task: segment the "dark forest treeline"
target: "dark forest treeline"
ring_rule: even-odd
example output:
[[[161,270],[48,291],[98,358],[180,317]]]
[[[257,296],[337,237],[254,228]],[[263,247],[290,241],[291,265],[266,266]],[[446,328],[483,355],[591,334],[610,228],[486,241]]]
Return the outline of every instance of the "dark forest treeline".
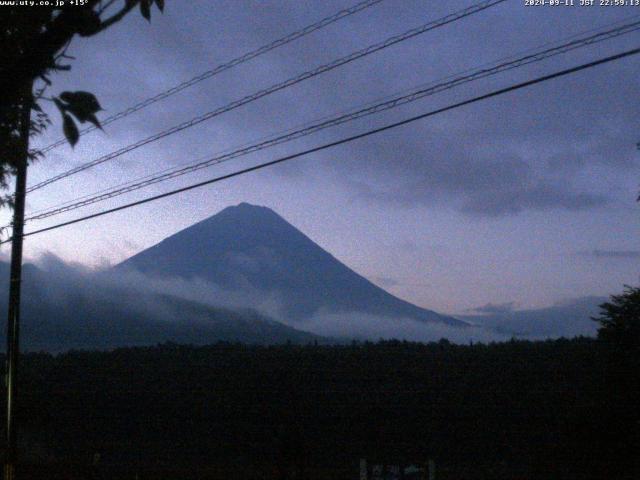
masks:
[[[580,338],[542,342],[516,341],[487,345],[422,344],[392,341],[336,346],[251,346],[224,343],[202,347],[169,344],[101,352],[71,352],[59,355],[29,354],[24,357],[20,393],[25,461],[31,464],[47,464],[47,478],[55,478],[56,469],[74,469],[77,478],[133,478],[134,470],[142,478],[357,478],[357,459],[361,457],[394,462],[436,459],[441,479],[528,479],[635,478],[633,455],[637,454],[638,411],[636,369],[595,340]]]

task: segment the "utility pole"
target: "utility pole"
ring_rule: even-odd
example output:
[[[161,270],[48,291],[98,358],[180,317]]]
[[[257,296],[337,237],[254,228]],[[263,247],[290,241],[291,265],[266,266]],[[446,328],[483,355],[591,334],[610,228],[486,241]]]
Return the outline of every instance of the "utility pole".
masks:
[[[8,311],[7,326],[6,383],[7,394],[6,439],[7,444],[4,475],[4,480],[16,480],[17,449],[16,422],[16,383],[18,371],[19,348],[20,293],[22,269],[22,253],[26,187],[27,167],[29,151],[29,140],[32,100],[32,82],[29,82],[22,102],[20,117],[20,134],[22,142],[22,149],[16,170],[16,176],[13,219]]]

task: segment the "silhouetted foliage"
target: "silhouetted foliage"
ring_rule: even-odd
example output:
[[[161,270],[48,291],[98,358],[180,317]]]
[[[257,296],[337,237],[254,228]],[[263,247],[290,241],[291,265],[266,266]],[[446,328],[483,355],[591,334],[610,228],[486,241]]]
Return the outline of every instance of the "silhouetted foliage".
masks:
[[[52,84],[51,77],[53,73],[71,70],[69,62],[72,58],[65,54],[69,45],[75,36],[88,37],[98,34],[124,18],[131,10],[138,7],[145,18],[150,19],[151,6],[155,4],[161,11],[164,7],[164,0],[86,0],[80,5],[67,1],[58,6],[52,0],[49,6],[39,5],[0,5],[0,187],[6,187],[9,176],[15,173],[15,167],[22,158],[25,141],[21,134],[21,113],[25,105],[35,111],[29,127],[30,136],[39,134],[52,122],[39,104],[41,100],[53,101],[62,115],[63,131],[68,141],[73,145],[78,141],[79,134],[76,122],[99,124],[96,114],[101,108],[94,95],[85,91],[63,92],[56,96],[45,97],[46,90]],[[38,151],[31,151],[28,158],[32,161],[39,156]],[[34,81],[37,87],[33,91]]]
[[[611,301],[600,305],[601,311],[600,317],[594,319],[602,325],[598,331],[598,338],[612,344],[621,349],[633,351],[637,354],[640,350],[640,288],[628,286],[625,286],[624,294],[611,296]]]
[[[639,453],[627,435],[638,426],[629,423],[630,415],[620,418],[608,413],[631,409],[621,392],[612,397],[604,388],[607,367],[605,346],[594,339],[581,339],[538,342],[513,341],[499,344],[464,346],[444,342],[425,344],[395,341],[329,346],[253,346],[225,343],[202,347],[168,344],[103,352],[77,351],[55,356],[47,354],[26,354],[21,388],[26,447],[34,470],[39,463],[49,476],[55,471],[92,469],[103,478],[171,478],[248,479],[255,478],[356,479],[358,458],[390,462],[436,459],[440,479],[566,479],[637,478],[632,455]],[[98,466],[91,466],[96,453],[101,454]]]
[[[635,470],[640,469],[640,412],[638,408],[640,399],[640,288],[625,286],[624,292],[619,295],[612,295],[610,301],[601,305],[601,316],[594,319],[600,322],[601,326],[597,335],[605,348],[604,364],[605,368],[603,386],[603,409],[601,413],[603,421],[611,426],[604,437],[608,457],[612,459],[612,465],[625,464],[632,462]]]

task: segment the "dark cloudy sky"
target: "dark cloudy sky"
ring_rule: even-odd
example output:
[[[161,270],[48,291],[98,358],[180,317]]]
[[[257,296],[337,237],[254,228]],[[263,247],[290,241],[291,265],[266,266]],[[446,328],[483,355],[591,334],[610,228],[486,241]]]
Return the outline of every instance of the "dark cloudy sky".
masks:
[[[624,283],[637,284],[640,258],[638,205],[635,201],[639,186],[640,95],[639,57],[634,57],[472,105],[388,132],[206,188],[27,239],[26,254],[33,258],[48,250],[66,259],[96,266],[115,263],[226,207],[244,201],[271,207],[346,264],[389,291],[418,305],[448,313],[458,313],[485,304],[510,304],[522,308],[543,307],[568,298],[619,292]],[[493,61],[639,14],[640,7],[526,7],[523,0],[513,0],[377,53],[226,114],[32,194],[27,206],[39,209],[166,168],[185,163]],[[154,10],[151,25],[137,13],[96,38],[72,43],[73,71],[55,77],[52,94],[68,89],[96,92],[108,115],[356,2],[344,0],[301,1],[169,0],[164,15]],[[471,1],[386,0],[379,5],[204,82],[82,139],[75,151],[64,145],[29,171],[31,184],[370,44],[470,5]],[[81,210],[27,226],[34,229],[310,147],[552,71],[639,46],[638,32],[419,101],[375,117],[371,117]],[[60,120],[54,115],[55,124],[39,142],[44,145],[60,137]]]

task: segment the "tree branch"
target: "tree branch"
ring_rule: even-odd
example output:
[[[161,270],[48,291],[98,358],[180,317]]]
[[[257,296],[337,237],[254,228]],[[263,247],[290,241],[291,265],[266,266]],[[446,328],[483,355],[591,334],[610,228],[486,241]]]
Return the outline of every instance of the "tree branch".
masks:
[[[100,27],[96,33],[98,33],[102,31],[121,20],[127,14],[136,6],[138,2],[125,2],[125,5],[120,11],[109,18],[101,22]]]

